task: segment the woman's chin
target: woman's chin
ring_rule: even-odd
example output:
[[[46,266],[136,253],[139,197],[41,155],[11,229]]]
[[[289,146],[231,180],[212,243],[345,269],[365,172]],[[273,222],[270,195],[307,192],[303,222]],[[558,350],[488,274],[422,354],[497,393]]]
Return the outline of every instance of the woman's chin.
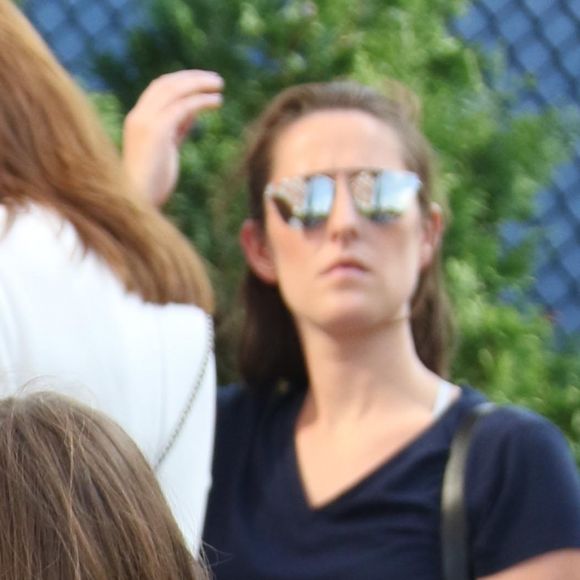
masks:
[[[368,303],[361,305],[351,305],[349,308],[343,307],[339,310],[328,312],[315,323],[318,328],[329,334],[339,337],[352,337],[357,335],[374,334],[377,330],[388,327],[408,319],[409,318],[398,313],[391,314],[374,312],[369,308]]]

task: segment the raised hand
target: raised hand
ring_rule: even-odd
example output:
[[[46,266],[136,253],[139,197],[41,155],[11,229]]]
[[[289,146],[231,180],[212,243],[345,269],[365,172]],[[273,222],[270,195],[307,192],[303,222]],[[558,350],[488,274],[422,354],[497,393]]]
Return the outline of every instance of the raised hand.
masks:
[[[155,80],[147,87],[125,119],[123,135],[123,163],[130,178],[141,193],[159,207],[167,201],[176,184],[179,173],[179,148],[201,111],[218,108],[222,102],[223,79],[215,72],[200,70],[183,70],[163,75]]]

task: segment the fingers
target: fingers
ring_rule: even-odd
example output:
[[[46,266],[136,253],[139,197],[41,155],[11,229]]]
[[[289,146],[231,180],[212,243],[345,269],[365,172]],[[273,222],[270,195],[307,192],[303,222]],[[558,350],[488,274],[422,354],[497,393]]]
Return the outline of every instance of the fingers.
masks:
[[[223,87],[223,79],[215,72],[199,70],[184,70],[161,76],[152,82],[144,91],[134,108],[130,111],[125,120],[125,138],[131,143],[135,140],[139,140],[147,135],[156,140],[164,138],[180,144],[194,122],[198,114],[205,110],[218,108],[222,101],[221,91]]]
[[[166,117],[168,125],[175,128],[174,138],[177,144],[181,144],[184,137],[188,134],[198,115],[203,111],[219,108],[222,103],[222,97],[220,93],[201,93],[174,102],[171,106],[167,107],[164,113]]]
[[[220,94],[223,88],[223,79],[216,72],[200,70],[183,70],[163,75],[150,83],[141,96],[134,109],[146,110],[150,113],[159,113],[176,101],[198,94]]]

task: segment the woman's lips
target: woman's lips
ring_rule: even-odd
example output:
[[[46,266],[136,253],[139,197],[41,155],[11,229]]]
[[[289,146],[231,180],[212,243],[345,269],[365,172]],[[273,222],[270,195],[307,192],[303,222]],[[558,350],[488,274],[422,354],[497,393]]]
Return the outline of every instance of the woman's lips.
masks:
[[[341,259],[333,263],[323,271],[323,274],[359,274],[368,272],[369,268],[361,261],[354,259]]]

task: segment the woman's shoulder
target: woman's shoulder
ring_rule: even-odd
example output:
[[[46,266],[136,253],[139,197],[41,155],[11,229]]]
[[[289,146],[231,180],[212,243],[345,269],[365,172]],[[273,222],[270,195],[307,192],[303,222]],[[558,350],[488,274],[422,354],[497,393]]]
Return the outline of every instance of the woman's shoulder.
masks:
[[[531,475],[538,482],[546,478],[546,484],[551,477],[561,480],[563,485],[572,491],[576,487],[580,490],[580,482],[569,444],[559,428],[543,416],[524,408],[512,405],[499,407],[480,424],[473,446],[474,463],[489,463],[490,474],[495,474],[495,480],[528,482]]]
[[[37,203],[30,202],[15,206],[10,208],[0,202],[0,230],[16,228],[27,228],[33,225],[36,227],[44,227],[53,231],[58,229],[67,221],[55,211]]]
[[[4,263],[22,264],[23,257],[26,257],[26,264],[33,260],[40,269],[52,269],[55,265],[60,266],[62,261],[69,261],[76,256],[79,261],[82,257],[82,246],[74,228],[70,223],[54,211],[36,204],[26,204],[9,210],[6,206],[0,204],[0,254]]]
[[[496,403],[493,408],[493,412],[486,416],[484,420],[479,423],[478,430],[487,431],[488,434],[495,433],[497,438],[504,438],[519,437],[523,433],[530,431],[537,433],[549,432],[553,434],[560,434],[559,429],[545,417],[538,413],[523,406],[509,403],[500,405]],[[458,423],[477,406],[490,402],[490,400],[483,392],[468,385],[461,385],[461,394],[454,408],[455,422]]]
[[[276,423],[281,417],[293,413],[300,398],[300,391],[273,388],[269,393],[259,392],[244,383],[240,382],[218,388],[217,405],[217,433],[218,439],[231,436],[232,433],[241,432],[249,433],[259,428],[267,430],[272,423]]]
[[[564,436],[558,427],[542,415],[524,407],[512,404],[496,405],[492,412],[479,421],[475,428],[471,450],[472,463],[482,464],[488,457],[491,464],[498,468],[503,461],[503,468],[537,462],[541,465],[543,455],[563,459],[566,465],[573,464],[570,448]],[[462,394],[456,406],[455,413],[449,417],[448,425],[451,437],[455,433],[461,422],[477,405],[488,402],[487,398],[480,392],[470,387],[462,387]],[[492,469],[494,474],[497,469]]]
[[[551,422],[539,414],[519,406],[501,405],[477,424],[469,456],[466,473],[467,500],[474,533],[475,567],[478,577],[493,574],[517,563],[550,550],[580,547],[580,477],[569,446],[562,432]]]
[[[294,387],[290,387],[283,383],[279,385],[274,385],[269,389],[257,389],[243,381],[239,381],[218,387],[218,405],[220,410],[227,414],[234,413],[244,410],[260,413],[266,413],[273,412],[281,407],[283,408],[291,402],[301,398],[302,394],[302,390]]]
[[[259,416],[257,401],[243,384],[230,384],[226,386],[217,387],[217,411],[214,450],[214,481],[219,480],[218,474],[223,467],[231,465],[235,458],[240,457],[253,439]]]
[[[242,383],[233,383],[218,388],[217,402],[218,406],[218,420],[224,419],[229,421],[231,420],[242,419],[247,416],[255,415],[263,405],[263,400],[252,392],[248,386]]]
[[[515,440],[530,441],[530,438],[535,439],[546,439],[561,438],[561,433],[557,426],[543,416],[531,410],[524,407],[510,404],[511,405],[498,405],[490,416],[486,423],[482,423],[482,429],[488,433],[495,432],[497,437],[504,439]]]
[[[518,495],[522,489],[536,489],[540,495],[557,482],[563,496],[567,497],[577,508],[580,517],[580,475],[569,444],[561,430],[552,422],[538,413],[518,405],[502,404],[486,415],[476,424],[469,452],[466,475],[473,502],[482,505],[494,498]],[[477,405],[488,400],[482,394],[471,388],[465,388],[455,415],[449,423],[450,441],[465,416]],[[488,498],[481,503],[481,498]]]
[[[244,404],[241,402],[248,399],[248,394],[247,389],[243,387],[241,383],[231,383],[231,384],[220,386],[218,390],[218,404],[220,409],[224,409],[224,411],[228,413],[228,409],[235,405]]]
[[[475,429],[469,455],[467,477],[473,482],[473,491],[497,500],[501,497],[508,497],[513,494],[514,505],[522,489],[526,489],[528,494],[537,493],[538,497],[551,493],[555,485],[574,508],[580,521],[580,476],[569,444],[561,430],[552,422],[545,417],[531,410],[517,405],[507,404],[498,406],[478,423]]]
[[[502,448],[505,454],[511,448],[516,448],[520,451],[537,449],[538,445],[559,448],[563,445],[567,448],[566,440],[558,427],[542,415],[522,406],[511,404],[501,404],[495,406],[494,411],[481,420],[476,428],[474,439],[474,450],[478,449],[477,444],[488,449],[492,446]],[[463,387],[463,395],[460,400],[460,407],[458,415],[458,422],[472,409],[479,404],[489,402],[486,397],[471,387]]]

